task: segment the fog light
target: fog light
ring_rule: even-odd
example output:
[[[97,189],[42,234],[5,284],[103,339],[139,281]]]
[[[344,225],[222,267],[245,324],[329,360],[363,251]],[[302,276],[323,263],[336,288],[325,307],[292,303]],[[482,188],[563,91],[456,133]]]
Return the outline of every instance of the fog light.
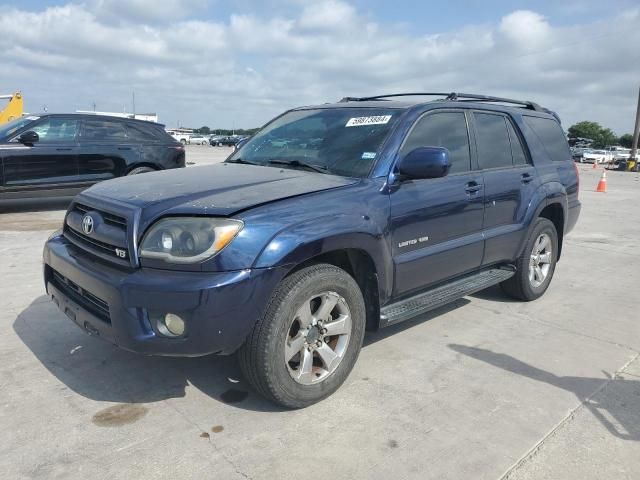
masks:
[[[183,319],[175,314],[169,313],[165,315],[164,322],[169,332],[174,335],[179,336],[183,335],[185,330],[185,323]]]
[[[156,316],[156,322],[158,331],[163,335],[169,337],[178,337],[184,335],[185,331],[185,321],[181,317],[176,314],[171,313],[167,313],[164,317],[160,316]]]

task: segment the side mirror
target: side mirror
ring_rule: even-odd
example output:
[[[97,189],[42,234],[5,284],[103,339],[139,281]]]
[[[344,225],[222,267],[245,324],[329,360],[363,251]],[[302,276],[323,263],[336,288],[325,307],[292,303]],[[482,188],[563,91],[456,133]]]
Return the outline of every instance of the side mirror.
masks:
[[[17,139],[19,143],[26,144],[31,144],[35,143],[39,141],[39,134],[34,131],[29,131],[22,133]]]
[[[451,164],[449,158],[449,152],[446,148],[440,147],[418,147],[405,155],[400,161],[398,165],[399,173],[403,176],[409,179],[419,179],[438,178],[446,176],[450,170]]]

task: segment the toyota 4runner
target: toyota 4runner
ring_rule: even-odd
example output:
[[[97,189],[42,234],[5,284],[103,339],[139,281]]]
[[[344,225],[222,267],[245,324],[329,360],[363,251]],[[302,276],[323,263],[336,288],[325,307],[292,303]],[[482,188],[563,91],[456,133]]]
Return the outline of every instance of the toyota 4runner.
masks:
[[[237,353],[247,380],[265,397],[289,408],[305,407],[330,395],[346,380],[358,357],[365,331],[393,325],[498,283],[506,294],[526,302],[539,298],[549,286],[562,251],[564,237],[576,223],[580,211],[578,175],[557,115],[532,102],[456,93],[450,94],[402,94],[344,99],[338,103],[293,109],[272,120],[221,164],[116,179],[93,186],[76,197],[66,213],[63,230],[51,236],[44,247],[44,276],[47,292],[58,307],[84,330],[130,351],[154,355],[194,356]]]

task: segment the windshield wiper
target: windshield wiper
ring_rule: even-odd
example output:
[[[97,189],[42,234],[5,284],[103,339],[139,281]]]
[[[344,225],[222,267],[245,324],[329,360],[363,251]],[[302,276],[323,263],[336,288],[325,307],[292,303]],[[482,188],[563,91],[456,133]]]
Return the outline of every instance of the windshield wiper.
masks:
[[[297,159],[291,160],[278,159],[268,160],[267,164],[285,165],[294,167],[298,167],[307,168],[314,171],[321,173],[327,173],[329,169],[325,166],[311,164]]]
[[[236,159],[228,160],[224,163],[234,163],[241,164],[254,165],[260,166],[264,165],[260,163],[242,159],[243,158],[238,158]]]

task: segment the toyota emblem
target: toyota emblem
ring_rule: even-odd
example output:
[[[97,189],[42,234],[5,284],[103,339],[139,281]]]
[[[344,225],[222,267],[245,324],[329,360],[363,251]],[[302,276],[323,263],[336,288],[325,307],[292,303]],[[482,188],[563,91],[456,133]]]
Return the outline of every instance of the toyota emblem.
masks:
[[[94,222],[93,218],[89,215],[88,214],[83,217],[82,222],[82,229],[85,234],[88,235],[92,233],[94,228]]]

